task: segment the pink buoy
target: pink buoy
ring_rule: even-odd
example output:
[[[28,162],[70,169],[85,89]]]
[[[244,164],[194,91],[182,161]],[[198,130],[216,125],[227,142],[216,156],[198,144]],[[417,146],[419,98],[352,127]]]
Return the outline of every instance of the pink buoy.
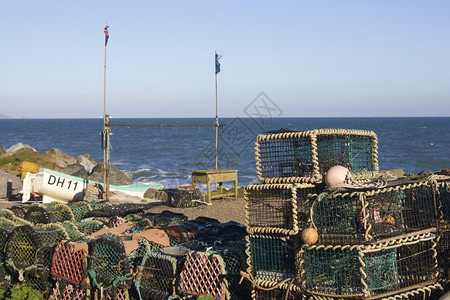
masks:
[[[338,165],[332,167],[326,172],[325,177],[325,182],[328,187],[332,187],[338,185],[345,184],[349,184],[351,181],[351,175],[350,170],[342,166]]]

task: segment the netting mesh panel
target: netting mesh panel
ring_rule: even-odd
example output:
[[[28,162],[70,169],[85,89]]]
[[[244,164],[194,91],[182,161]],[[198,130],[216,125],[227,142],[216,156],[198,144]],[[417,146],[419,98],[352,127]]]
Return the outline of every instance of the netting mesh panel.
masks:
[[[79,238],[84,235],[83,234],[73,223],[69,221],[65,221],[64,223],[60,223],[60,225],[68,234],[70,239],[75,239]]]
[[[85,300],[87,296],[87,294],[86,289],[74,286],[75,285],[69,284],[63,284],[60,282],[56,282],[55,287],[53,288],[48,300]]]
[[[277,288],[276,289],[268,290],[262,290],[255,288],[251,291],[251,299],[256,300],[299,300],[303,299],[302,294],[301,292],[298,292],[290,290],[285,290]]]
[[[93,300],[128,300],[129,298],[127,289],[119,289],[112,288],[105,290],[95,289],[93,297]]]
[[[25,225],[24,226],[16,227],[10,234],[5,246],[5,262],[8,268],[14,273],[23,272],[26,274],[29,272],[36,272],[36,264],[44,265],[43,258],[42,256],[37,255],[38,249],[43,248],[43,243],[35,231],[31,226]]]
[[[91,207],[89,203],[84,201],[74,201],[76,202],[72,202],[68,203],[69,208],[71,209],[76,221],[81,221],[91,209]]]
[[[61,279],[65,279],[69,282],[73,284],[79,285],[83,284],[84,280],[86,276],[87,268],[87,251],[88,247],[87,242],[82,241],[77,243],[73,242],[63,241],[56,246],[53,256],[51,267],[51,274],[57,278]],[[76,250],[76,246],[78,246],[79,250]]]
[[[142,215],[142,219],[147,220],[151,227],[152,226],[174,226],[182,224],[183,222],[187,220],[187,217],[183,214],[174,213],[169,211],[164,211],[161,213],[145,213]]]
[[[412,239],[397,240],[396,243],[382,244],[371,246],[356,246],[352,247],[344,246],[305,246],[303,251],[302,278],[306,288],[310,292],[321,293],[327,295],[355,296],[360,295],[375,295],[385,293],[394,293],[398,290],[405,289],[422,284],[435,281],[437,273],[436,269],[437,265],[433,248],[434,240],[434,233],[426,236],[417,236]]]
[[[369,291],[375,291],[378,293],[388,291],[396,290],[398,287],[398,269],[396,257],[397,253],[396,248],[388,250],[383,250],[373,253],[369,253],[364,256],[364,260],[365,266],[364,271],[367,275],[366,282],[368,286]]]
[[[139,269],[139,272],[136,279],[136,286],[140,294],[143,299],[167,299],[173,292],[173,288],[181,266],[183,264],[185,257],[175,257],[156,252],[149,252],[145,257],[142,265]]]
[[[359,268],[358,256],[357,251],[346,249],[344,250],[340,248],[337,250],[318,248],[309,250],[305,248],[304,257],[304,279],[306,282],[306,289],[310,291],[328,294],[342,295],[349,294],[357,294],[362,292],[360,278],[361,276]]]
[[[227,281],[224,275],[225,275],[224,264],[222,259],[219,255],[202,252],[194,252],[196,251],[188,253],[183,269],[180,273],[180,279],[179,288],[182,293],[193,295],[201,295],[208,294],[212,295],[214,299],[229,299],[229,295],[227,291]]]
[[[224,266],[226,273],[226,277],[228,284],[228,290],[232,299],[238,299],[239,297],[242,299],[248,299],[248,295],[249,291],[247,285],[240,282],[241,277],[240,272],[246,270],[245,257],[245,253],[240,251],[236,249],[226,248],[228,249],[217,249],[216,253],[220,255],[224,262]]]
[[[302,229],[306,227],[308,213],[306,203],[309,196],[315,192],[314,186],[295,189],[290,185],[269,185],[255,186],[251,185],[246,188],[246,194],[245,198],[246,204],[246,224],[248,232],[253,233],[279,233],[295,235]]]
[[[362,222],[362,204],[357,195],[354,197],[348,195],[340,197],[327,197],[325,196],[314,202],[311,217],[316,228],[319,234],[319,243],[326,244],[345,244],[358,242],[364,240],[364,235],[365,231]]]
[[[104,226],[101,222],[97,221],[93,220],[95,221],[89,221],[73,222],[73,224],[77,227],[80,232],[84,234],[89,235],[99,230]]]
[[[436,248],[437,252],[437,256],[438,262],[439,267],[442,271],[441,277],[445,279],[450,280],[450,258],[449,260],[450,254],[450,229],[441,229],[439,233],[440,234],[440,238]]]
[[[48,273],[49,272],[53,251],[56,245],[63,240],[67,238],[66,234],[63,230],[50,228],[43,229],[39,228],[34,229],[42,242],[43,247],[38,250],[39,254],[37,255],[42,255],[44,264],[44,267]]]
[[[32,224],[27,221],[26,220],[16,216],[14,214],[11,210],[5,209],[0,209],[0,223],[5,224],[8,226],[12,225],[12,224],[20,226],[21,225],[27,225]]]
[[[50,223],[50,218],[45,208],[39,205],[31,205],[28,209],[25,215],[24,219],[35,224],[46,224]]]
[[[278,281],[288,278],[294,278],[296,273],[296,268],[295,259],[299,244],[296,238],[276,236],[251,235],[247,237],[247,250],[250,254],[250,261],[252,274],[255,278],[260,279],[274,280]]]
[[[323,174],[336,165],[341,165],[348,168],[353,173],[375,170],[375,163],[373,158],[374,148],[373,137],[359,135],[323,134],[319,134],[317,137],[317,148],[320,174]]]
[[[427,184],[422,184],[417,186],[403,190],[404,197],[403,201],[404,211],[404,220],[406,228],[406,232],[412,232],[430,228],[437,227],[438,218],[438,214],[436,207],[435,197],[433,188]]]
[[[16,205],[9,208],[9,210],[13,212],[15,216],[19,217],[20,218],[24,218],[26,212],[26,208],[22,205]]]
[[[435,239],[431,240],[421,241],[417,243],[408,245],[403,245],[397,249],[397,259],[399,278],[399,287],[401,288],[410,286],[421,283],[428,280],[432,280],[436,279],[436,271],[437,263],[435,257],[435,252],[432,247]]]
[[[92,283],[99,287],[107,288],[112,287],[124,288],[130,286],[132,277],[130,273],[130,269],[126,257],[124,246],[121,240],[118,236],[108,235],[104,235],[89,243],[89,254],[90,258],[89,263],[88,272],[92,279]]]
[[[314,171],[312,157],[312,153],[311,138],[309,137],[301,137],[280,139],[264,140],[259,142],[262,177],[266,178],[279,177],[313,177]]]
[[[442,216],[441,218],[443,222],[442,227],[449,228],[450,230],[450,177],[449,179],[439,182],[438,191],[439,189],[438,198],[438,203],[441,209]]]
[[[75,221],[74,216],[70,207],[65,204],[60,203],[56,202],[52,202],[45,205],[46,206],[46,210],[49,216],[50,220],[51,223],[55,223],[67,221]]]
[[[6,277],[5,254],[5,246],[7,242],[9,234],[11,233],[14,227],[8,226],[3,226],[5,227],[0,227],[0,288],[7,288],[10,280]]]

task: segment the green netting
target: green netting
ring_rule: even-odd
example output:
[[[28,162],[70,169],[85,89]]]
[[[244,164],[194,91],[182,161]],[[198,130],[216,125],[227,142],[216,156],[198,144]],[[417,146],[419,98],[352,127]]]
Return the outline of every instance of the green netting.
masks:
[[[88,268],[88,272],[92,280],[91,283],[96,287],[105,289],[110,287],[119,288],[130,288],[132,281],[132,276],[123,244],[119,236],[117,236],[110,234],[105,234],[89,243],[89,254],[90,258]]]
[[[68,234],[71,240],[72,239],[77,239],[84,235],[78,228],[77,226],[70,221],[66,221],[62,223],[60,223],[60,224]]]
[[[299,244],[297,240],[298,239],[280,236],[275,236],[249,235],[247,238],[247,248],[250,253],[251,269],[253,277],[258,279],[277,280],[283,280],[287,278],[294,278],[297,271],[295,259]]]
[[[77,227],[80,232],[86,235],[89,235],[99,230],[104,226],[102,222],[93,220],[95,221],[87,221],[73,222],[73,224]]]
[[[14,215],[14,214],[11,210],[5,209],[0,209],[0,219],[3,224],[9,224],[14,223],[14,224],[19,226],[24,225],[29,225],[32,224],[28,222],[24,219],[18,217]],[[6,221],[8,220],[11,221],[11,222]],[[2,220],[5,219],[7,220]]]
[[[86,214],[90,211],[91,211],[91,206],[88,202],[82,201],[74,201],[76,202],[72,202],[68,203],[69,208],[71,209],[76,221],[80,221],[85,218]]]
[[[317,148],[319,164],[319,169],[322,174],[326,172],[332,167],[336,165],[341,165],[348,168],[353,173],[366,172],[375,170],[375,163],[373,158],[374,148],[373,138],[368,136],[356,135],[342,135],[338,134],[334,135],[317,135]]]
[[[376,253],[369,253],[364,256],[364,260],[365,266],[364,271],[368,276],[366,282],[370,291],[385,290],[392,290],[397,289],[398,281],[398,268],[396,258],[396,248],[388,250],[380,251]]]
[[[34,224],[47,224],[51,223],[49,214],[48,214],[46,208],[40,205],[31,205],[28,209],[25,215],[24,219]]]
[[[159,299],[164,300],[171,296],[175,285],[175,281],[185,260],[185,256],[177,257],[166,255],[159,252],[154,252],[152,251],[147,253],[140,267],[139,267],[135,282],[136,289],[138,290],[139,294],[142,299]]]
[[[411,207],[411,209],[405,209],[405,192],[398,188],[371,190],[362,189],[353,189],[346,192],[330,194],[326,193],[321,194],[313,203],[311,213],[311,219],[319,234],[319,242],[323,244],[361,244],[366,242],[375,241],[390,237],[399,236],[405,233],[412,231],[413,227],[405,225],[404,216],[410,214],[411,211],[417,211],[417,207]]]
[[[437,268],[434,249],[435,245],[435,234],[424,234],[424,235],[395,240],[389,242],[371,245],[347,246],[326,246],[322,245],[304,246],[301,257],[301,267],[303,271],[301,275],[303,284],[308,292],[321,294],[325,296],[365,297],[388,293],[394,293],[398,290],[409,289],[437,280]]]
[[[378,171],[377,148],[377,139],[375,133],[370,131],[341,129],[316,129],[311,131],[293,132],[285,131],[276,133],[262,134],[258,136],[255,148],[257,172],[258,179],[264,183],[320,182],[324,174],[332,167],[336,165],[341,165],[349,168],[356,180],[373,178]]]
[[[187,217],[183,214],[175,213],[168,211],[164,211],[160,213],[145,213],[141,215],[142,219],[148,220],[148,221],[151,225],[149,226],[172,226],[179,225],[186,221]]]
[[[47,213],[49,214],[51,224],[52,223],[63,222],[67,220],[68,221],[75,221],[74,215],[73,215],[72,211],[68,205],[61,203],[56,202],[52,202],[44,205],[47,209]]]
[[[39,249],[43,249],[43,243],[36,231],[30,225],[25,225],[14,228],[12,232],[9,235],[5,247],[5,263],[8,269],[22,280],[22,275],[35,274],[39,266],[44,266],[44,257],[39,253]]]
[[[303,267],[305,271],[304,278],[306,281],[306,286],[307,290],[315,292],[340,295],[355,294],[363,293],[360,280],[361,276],[360,269],[360,264],[358,260],[358,254],[356,250],[343,249],[339,248],[337,251],[320,249],[313,250],[304,252],[304,262]]]
[[[26,211],[26,207],[23,205],[16,205],[9,208],[9,210],[13,212],[15,216],[16,216],[23,219],[25,215]]]

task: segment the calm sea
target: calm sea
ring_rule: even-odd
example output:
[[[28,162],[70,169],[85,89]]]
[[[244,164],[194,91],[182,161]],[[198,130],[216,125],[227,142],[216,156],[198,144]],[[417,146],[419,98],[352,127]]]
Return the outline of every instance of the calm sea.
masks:
[[[389,169],[400,168],[408,172],[418,173],[424,170],[438,171],[444,168],[450,168],[450,118],[258,118],[222,118],[218,121],[227,125],[219,129],[219,168],[238,170],[240,186],[257,183],[254,152],[254,145],[257,134],[282,128],[299,131],[321,128],[361,129],[375,131],[378,137],[378,156],[380,169]],[[132,174],[134,181],[160,181],[167,187],[175,187],[191,183],[191,171],[197,169],[213,169],[215,162],[215,138],[214,127],[151,127],[115,126],[112,129],[111,144],[111,164]],[[58,148],[71,155],[90,154],[92,159],[100,162],[103,158],[101,143],[102,119],[0,119],[0,144],[7,148],[19,142],[33,146],[40,152],[45,152],[52,148]],[[192,124],[205,123],[213,124],[213,119],[195,119],[112,119],[111,123],[131,124],[166,123]]]

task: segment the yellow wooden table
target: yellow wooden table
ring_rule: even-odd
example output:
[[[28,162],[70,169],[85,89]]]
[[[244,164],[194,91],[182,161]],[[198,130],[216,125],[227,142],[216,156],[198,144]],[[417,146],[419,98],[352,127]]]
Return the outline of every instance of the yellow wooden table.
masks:
[[[196,186],[196,182],[206,183],[207,187],[206,202],[211,203],[212,198],[216,199],[228,195],[228,193],[223,193],[222,184],[223,182],[234,181],[234,196],[237,201],[238,193],[238,181],[237,170],[219,169],[213,169],[211,170],[196,170],[192,171],[192,184]],[[212,196],[211,193],[211,183],[219,183],[219,190],[220,194]]]

